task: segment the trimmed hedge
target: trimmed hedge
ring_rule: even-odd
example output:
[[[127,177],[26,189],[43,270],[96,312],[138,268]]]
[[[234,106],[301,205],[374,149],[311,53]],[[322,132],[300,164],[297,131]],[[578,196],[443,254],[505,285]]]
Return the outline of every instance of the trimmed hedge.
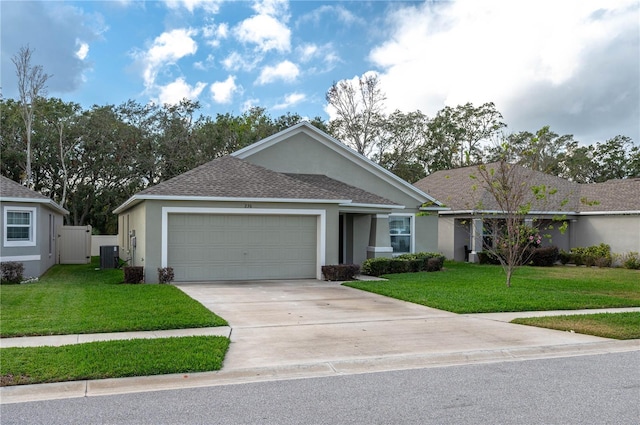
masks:
[[[544,247],[533,248],[530,263],[531,265],[541,267],[551,267],[555,264],[558,259],[559,255],[559,249],[555,246],[548,246]]]
[[[0,265],[0,284],[20,284],[23,280],[24,268],[24,264],[20,262],[2,262]]]
[[[144,282],[144,268],[141,266],[125,266],[124,269],[124,283],[136,284]]]
[[[322,274],[324,275],[324,279],[328,281],[343,281],[354,280],[356,275],[360,272],[360,265],[348,264],[340,264],[338,265],[326,265],[321,267]]]
[[[371,276],[380,276],[386,274],[406,273],[410,272],[431,271],[438,271],[442,269],[445,258],[442,254],[426,252],[411,254],[403,254],[397,257],[391,258],[382,257],[369,259],[364,262],[362,266],[362,273]]]

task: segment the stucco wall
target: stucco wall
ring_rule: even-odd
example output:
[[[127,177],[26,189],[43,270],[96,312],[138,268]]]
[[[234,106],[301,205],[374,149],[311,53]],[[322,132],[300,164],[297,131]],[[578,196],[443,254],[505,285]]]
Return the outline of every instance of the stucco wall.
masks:
[[[431,215],[415,215],[415,243],[414,252],[441,252],[438,244],[439,236],[438,217],[436,213]]]
[[[0,208],[0,255],[3,261],[15,261],[23,263],[24,267],[24,277],[38,277],[45,273],[48,269],[57,263],[57,258],[58,230],[63,224],[63,216],[59,213],[41,204],[33,203],[3,202]],[[4,208],[13,206],[17,206],[35,209],[36,242],[35,246],[4,246],[4,231],[5,227],[4,218]]]
[[[621,254],[633,251],[640,252],[640,215],[622,215],[604,216],[600,215],[588,216],[580,216],[575,225],[575,246],[584,247],[605,243],[611,246],[611,252]]]

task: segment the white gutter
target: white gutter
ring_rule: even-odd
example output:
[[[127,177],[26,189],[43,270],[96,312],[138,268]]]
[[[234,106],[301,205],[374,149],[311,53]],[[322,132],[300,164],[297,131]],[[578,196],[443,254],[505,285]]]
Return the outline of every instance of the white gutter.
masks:
[[[451,210],[447,211],[442,211],[441,214],[453,215],[454,214],[469,214],[473,215],[478,214],[494,214],[498,215],[503,214],[507,214],[503,211],[495,210]],[[575,215],[582,214],[574,211],[530,211],[526,214],[519,214],[522,215]]]

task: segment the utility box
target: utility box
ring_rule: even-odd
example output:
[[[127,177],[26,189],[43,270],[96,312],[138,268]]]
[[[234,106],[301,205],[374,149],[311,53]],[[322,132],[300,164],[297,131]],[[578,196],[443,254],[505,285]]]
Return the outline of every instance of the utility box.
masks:
[[[100,269],[108,269],[117,268],[119,263],[119,247],[116,245],[113,246],[109,245],[100,246]]]

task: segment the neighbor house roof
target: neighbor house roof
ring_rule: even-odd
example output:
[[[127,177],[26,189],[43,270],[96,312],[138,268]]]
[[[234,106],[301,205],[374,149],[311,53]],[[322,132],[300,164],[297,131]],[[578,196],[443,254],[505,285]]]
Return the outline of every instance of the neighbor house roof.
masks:
[[[18,183],[4,176],[0,176],[0,201],[7,202],[13,202],[36,203],[46,205],[62,214],[68,214],[69,212],[49,198]]]
[[[349,204],[354,202],[398,207],[390,201],[334,180],[324,176],[309,177],[295,176],[279,173],[231,156],[225,156],[211,161],[166,181],[146,189],[136,194],[119,207],[113,212],[118,213],[146,199],[183,200],[235,200],[273,202],[303,202]]]
[[[529,169],[519,165],[510,164],[517,176],[517,181],[528,182],[530,187],[544,185],[549,190],[554,189],[558,191],[544,200],[537,201],[531,197],[532,211],[577,213],[590,212],[640,212],[640,179],[616,180],[604,183],[588,184],[579,184],[565,179]],[[437,171],[415,183],[421,190],[430,193],[451,209],[452,213],[471,210],[498,211],[498,206],[489,192],[483,188],[479,178],[478,165],[456,169]],[[487,169],[498,169],[499,163],[485,164]]]

